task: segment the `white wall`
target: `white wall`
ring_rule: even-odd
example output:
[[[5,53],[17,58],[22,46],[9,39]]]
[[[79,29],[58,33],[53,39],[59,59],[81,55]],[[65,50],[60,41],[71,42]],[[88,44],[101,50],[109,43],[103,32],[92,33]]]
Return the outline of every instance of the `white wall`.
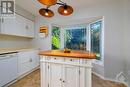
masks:
[[[42,50],[50,50],[51,48],[51,27],[49,22],[47,21],[42,17],[36,17],[35,22],[35,37],[32,41],[32,45],[37,47],[38,48]],[[48,30],[49,28],[48,32],[49,32],[47,37],[45,38],[40,38],[39,35],[39,28],[42,26],[48,26]]]
[[[126,58],[125,65],[126,63],[125,68],[125,69],[127,76],[129,80],[129,87],[130,85],[130,52],[129,54],[130,50],[130,37],[129,39],[130,35],[130,24],[129,26],[130,20],[130,0],[126,0],[125,7],[124,12],[125,10],[125,15],[124,13],[125,17],[124,24],[125,25],[124,30],[124,45],[123,43],[124,51],[124,57]]]
[[[122,41],[123,37],[122,36],[123,32],[122,28],[123,30],[123,3],[122,5],[123,1],[121,0],[115,0],[108,2],[102,4],[102,2],[99,6],[99,4],[92,6],[89,8],[82,9],[83,12],[84,10],[86,11],[82,14],[80,14],[80,17],[91,17],[100,16],[104,16],[105,25],[104,29],[105,28],[104,45],[105,46],[104,49],[104,76],[107,78],[111,79],[115,79],[116,75],[121,72],[123,71],[124,66],[123,62],[122,49]]]

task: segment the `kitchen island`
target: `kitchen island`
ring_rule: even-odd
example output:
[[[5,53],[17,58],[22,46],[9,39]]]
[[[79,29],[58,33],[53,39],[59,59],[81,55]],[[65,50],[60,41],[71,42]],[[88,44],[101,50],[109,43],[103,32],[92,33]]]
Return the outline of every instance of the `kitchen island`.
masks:
[[[91,60],[96,58],[96,54],[89,52],[73,51],[72,51],[69,53],[64,53],[64,51],[58,50],[52,50],[48,51],[41,51],[39,54],[41,59],[40,60],[41,76],[41,87],[92,87],[91,84],[91,73],[92,65],[91,62],[93,61]]]

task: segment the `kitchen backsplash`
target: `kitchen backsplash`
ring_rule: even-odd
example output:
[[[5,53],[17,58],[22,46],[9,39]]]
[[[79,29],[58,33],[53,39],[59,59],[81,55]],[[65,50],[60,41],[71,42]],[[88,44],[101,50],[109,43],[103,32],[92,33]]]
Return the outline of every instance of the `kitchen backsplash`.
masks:
[[[24,38],[22,37],[8,36],[4,35],[0,35],[0,49],[7,48],[15,48],[26,47],[30,47],[31,45],[31,39]]]

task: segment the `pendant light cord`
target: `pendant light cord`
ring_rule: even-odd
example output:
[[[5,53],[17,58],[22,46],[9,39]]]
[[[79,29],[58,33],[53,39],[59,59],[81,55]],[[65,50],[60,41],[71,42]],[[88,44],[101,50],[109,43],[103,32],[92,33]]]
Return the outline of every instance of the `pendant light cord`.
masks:
[[[64,1],[59,0],[59,2],[63,3],[61,4],[67,4],[63,2]]]

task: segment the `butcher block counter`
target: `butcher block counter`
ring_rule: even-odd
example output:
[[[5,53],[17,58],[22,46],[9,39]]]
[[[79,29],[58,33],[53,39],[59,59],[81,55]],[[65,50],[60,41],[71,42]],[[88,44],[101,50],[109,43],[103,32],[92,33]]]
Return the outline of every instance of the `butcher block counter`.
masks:
[[[64,53],[64,51],[62,50],[50,50],[48,51],[42,51],[38,54],[40,55],[49,56],[53,56],[66,57],[78,58],[89,59],[95,59],[96,58],[96,54],[94,53],[82,51],[72,51],[69,53]]]
[[[94,59],[96,58],[96,54],[95,53],[87,52],[72,51],[69,53],[64,53],[64,51],[60,50],[50,50],[48,51],[42,51],[39,53],[40,57],[40,61],[41,77],[41,87],[92,87],[91,81],[92,79],[91,74],[93,73],[91,72],[92,66],[92,59]]]

